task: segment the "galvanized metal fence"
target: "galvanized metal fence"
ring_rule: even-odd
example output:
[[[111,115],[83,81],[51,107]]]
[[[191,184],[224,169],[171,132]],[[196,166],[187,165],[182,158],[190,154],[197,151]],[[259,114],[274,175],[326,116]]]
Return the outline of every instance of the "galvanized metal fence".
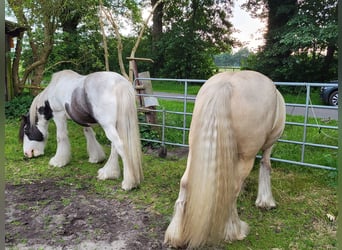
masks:
[[[312,83],[282,82],[275,82],[276,86],[297,87],[301,87],[305,92],[300,94],[306,96],[305,103],[300,104],[296,103],[286,103],[286,107],[289,115],[286,124],[284,135],[279,139],[274,151],[281,150],[292,150],[291,155],[299,153],[294,159],[286,159],[277,157],[272,155],[272,160],[301,166],[318,168],[330,170],[337,170],[337,155],[338,147],[337,145],[338,129],[337,125],[325,125],[331,120],[337,119],[337,112],[337,107],[321,105],[312,105],[311,100],[312,89],[316,89],[315,94],[318,95],[317,88],[324,86],[336,86],[336,84]],[[160,144],[161,147],[171,146],[182,147],[188,147],[188,135],[190,123],[192,115],[192,109],[196,96],[188,93],[189,86],[196,84],[203,84],[206,80],[177,79],[155,78],[136,78],[142,82],[146,81],[157,82],[170,82],[183,85],[183,93],[166,93],[156,92],[152,94],[136,94],[141,98],[150,100],[155,97],[154,103],[163,102],[177,102],[178,109],[173,109],[165,107],[170,105],[161,105],[150,112],[155,112],[158,118],[157,123],[153,124],[145,122],[140,122],[140,126],[148,126],[159,131],[154,137],[149,136],[140,138],[146,143]],[[318,117],[315,112],[324,110],[336,115],[335,117],[330,117],[329,114],[325,117]],[[313,154],[321,154],[322,161],[317,162],[317,155],[314,163],[310,158]],[[295,136],[292,138],[291,132],[294,127],[301,127],[300,132],[297,131]],[[314,141],[308,141],[308,136],[313,133],[318,134]],[[328,138],[329,143],[320,142],[321,138]],[[300,109],[300,114],[296,113],[290,112],[296,109]],[[169,122],[169,116],[173,116],[171,124]],[[146,111],[147,106],[141,109]],[[290,118],[295,118],[292,122]],[[168,136],[171,134],[178,136]]]

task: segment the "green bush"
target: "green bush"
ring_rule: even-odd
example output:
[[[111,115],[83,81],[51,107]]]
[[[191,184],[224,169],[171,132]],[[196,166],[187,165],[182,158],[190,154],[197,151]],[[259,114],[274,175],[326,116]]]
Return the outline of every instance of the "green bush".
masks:
[[[158,131],[158,129],[154,129],[153,127],[149,125],[142,124],[139,126],[140,134],[141,138],[152,140],[160,140],[160,134]],[[144,141],[141,141],[143,149],[144,148],[157,148],[159,147],[159,143],[146,141],[142,140]],[[146,118],[144,113],[139,112],[138,115],[139,122],[144,123],[146,123]]]
[[[6,102],[5,105],[5,115],[6,119],[16,119],[20,118],[23,114],[27,113],[32,102],[34,97],[32,95],[28,94],[23,94],[21,95],[16,97],[10,101]]]

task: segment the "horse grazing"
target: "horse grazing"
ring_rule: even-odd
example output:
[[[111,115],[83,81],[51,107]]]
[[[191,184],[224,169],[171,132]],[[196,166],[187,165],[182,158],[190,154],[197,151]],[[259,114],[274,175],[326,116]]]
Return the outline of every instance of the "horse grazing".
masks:
[[[201,88],[196,99],[189,135],[189,152],[186,169],[181,179],[179,195],[175,205],[173,218],[165,234],[165,243],[175,247],[196,247],[222,240],[231,241],[244,239],[247,235],[249,230],[247,224],[239,219],[236,202],[243,183],[253,167],[255,158],[259,150],[263,151],[260,167],[258,193],[256,203],[257,207],[271,208],[276,206],[271,190],[270,172],[271,170],[270,157],[272,146],[282,134],[285,122],[285,106],[283,98],[270,79],[259,73],[252,71],[231,72],[220,73],[210,78]]]
[[[35,97],[30,107],[29,113],[22,118],[19,135],[23,143],[24,155],[29,158],[43,155],[48,135],[48,120],[53,119],[56,125],[57,139],[57,148],[55,156],[50,159],[49,164],[56,167],[62,167],[69,163],[71,156],[67,127],[67,119],[70,118],[77,123],[83,126],[87,144],[87,150],[89,157],[89,162],[96,163],[104,161],[106,156],[96,137],[91,125],[96,123],[100,124],[111,143],[111,151],[108,161],[98,172],[98,180],[120,178],[120,170],[118,159],[118,153],[123,161],[123,176],[122,189],[129,190],[138,186],[143,178],[141,159],[141,149],[134,89],[131,83],[122,76],[113,72],[97,72],[84,76],[70,70],[66,70],[53,74],[50,84],[40,94]]]

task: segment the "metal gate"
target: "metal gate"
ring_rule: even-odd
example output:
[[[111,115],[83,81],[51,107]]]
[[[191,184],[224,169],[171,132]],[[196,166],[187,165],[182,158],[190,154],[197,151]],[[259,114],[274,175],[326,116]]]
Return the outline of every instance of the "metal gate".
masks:
[[[283,136],[279,139],[274,151],[287,149],[292,151],[291,156],[295,151],[296,157],[292,159],[288,159],[280,158],[273,154],[271,160],[310,167],[332,170],[337,170],[338,132],[337,122],[332,122],[332,120],[337,120],[337,107],[320,105],[312,105],[311,100],[311,94],[319,95],[319,89],[323,86],[336,86],[336,84],[312,83],[284,82],[275,82],[276,86],[299,87],[304,90],[300,94],[306,96],[305,103],[286,103],[287,115],[286,127]],[[156,143],[164,147],[168,145],[180,147],[188,147],[188,135],[190,123],[192,115],[192,109],[196,96],[188,94],[189,85],[198,84],[202,84],[207,80],[176,79],[156,78],[137,78],[141,81],[162,82],[171,82],[183,85],[183,93],[166,93],[156,92],[153,94],[136,94],[142,98],[157,98],[161,103],[163,99],[180,104],[182,109],[172,110],[161,105],[152,111],[158,115],[157,123],[153,124],[144,122],[140,122],[140,126],[149,126],[154,128],[158,128],[160,133],[154,138],[141,138],[142,142]],[[320,117],[315,113],[326,110],[326,116]],[[313,133],[319,134],[312,142],[308,138]],[[296,127],[301,129],[296,129],[296,135],[291,135],[291,131]],[[172,123],[168,122],[168,116],[173,116]],[[179,137],[168,136],[168,134],[177,134]],[[314,162],[310,159],[316,154]],[[319,153],[322,159],[316,159]],[[322,138],[329,138],[322,143]],[[178,124],[173,124],[175,118]],[[294,110],[300,113],[293,113]],[[149,107],[142,107],[145,109]]]

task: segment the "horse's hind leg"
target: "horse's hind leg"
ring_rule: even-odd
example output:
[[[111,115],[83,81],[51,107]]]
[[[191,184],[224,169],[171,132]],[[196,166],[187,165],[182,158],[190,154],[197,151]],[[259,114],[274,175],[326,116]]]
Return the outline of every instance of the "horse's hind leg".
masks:
[[[118,157],[117,155],[118,153],[121,157],[123,164],[123,177],[122,188],[125,190],[129,190],[137,186],[137,185],[134,180],[135,180],[131,169],[127,160],[127,156],[128,157],[125,153],[123,143],[119,136],[115,126],[107,126],[102,128],[104,129],[104,130],[108,139],[111,141],[112,145],[111,155],[105,166],[103,167],[103,171],[107,171],[112,167],[114,171],[113,173],[118,173],[119,169],[119,167],[117,161]]]
[[[172,219],[165,233],[164,243],[169,244],[174,247],[182,247],[187,243],[183,235],[183,226],[182,228],[184,218],[184,214],[186,205],[186,201],[188,181],[188,174],[189,170],[187,167],[181,179],[180,184],[180,189],[177,201],[176,201],[174,209],[174,214]],[[189,155],[188,162],[190,162],[190,157]]]
[[[236,165],[237,173],[238,175],[236,179],[234,195],[233,199],[230,214],[225,229],[225,240],[230,242],[232,241],[245,239],[244,238],[248,235],[249,231],[249,227],[247,223],[241,220],[238,215],[237,206],[237,200],[243,184],[245,180],[249,174],[254,165],[254,157],[247,157],[244,159],[239,159]]]
[[[116,150],[114,145],[112,143],[111,149],[111,153],[108,160],[105,165],[105,166],[98,170],[98,176],[97,178],[101,180],[112,179],[116,179],[120,177],[120,169],[118,161],[118,154]]]
[[[90,127],[84,127],[84,134],[86,138],[87,142],[87,150],[89,157],[89,162],[94,163],[96,163],[104,161],[105,157],[106,157],[102,147],[97,140],[94,132],[92,128]]]
[[[258,191],[258,195],[256,201],[256,206],[259,207],[268,209],[276,207],[276,204],[272,194],[271,185],[271,177],[270,179],[271,171],[271,166],[270,157],[272,149],[272,146],[264,150],[262,158],[260,162],[259,179]]]

